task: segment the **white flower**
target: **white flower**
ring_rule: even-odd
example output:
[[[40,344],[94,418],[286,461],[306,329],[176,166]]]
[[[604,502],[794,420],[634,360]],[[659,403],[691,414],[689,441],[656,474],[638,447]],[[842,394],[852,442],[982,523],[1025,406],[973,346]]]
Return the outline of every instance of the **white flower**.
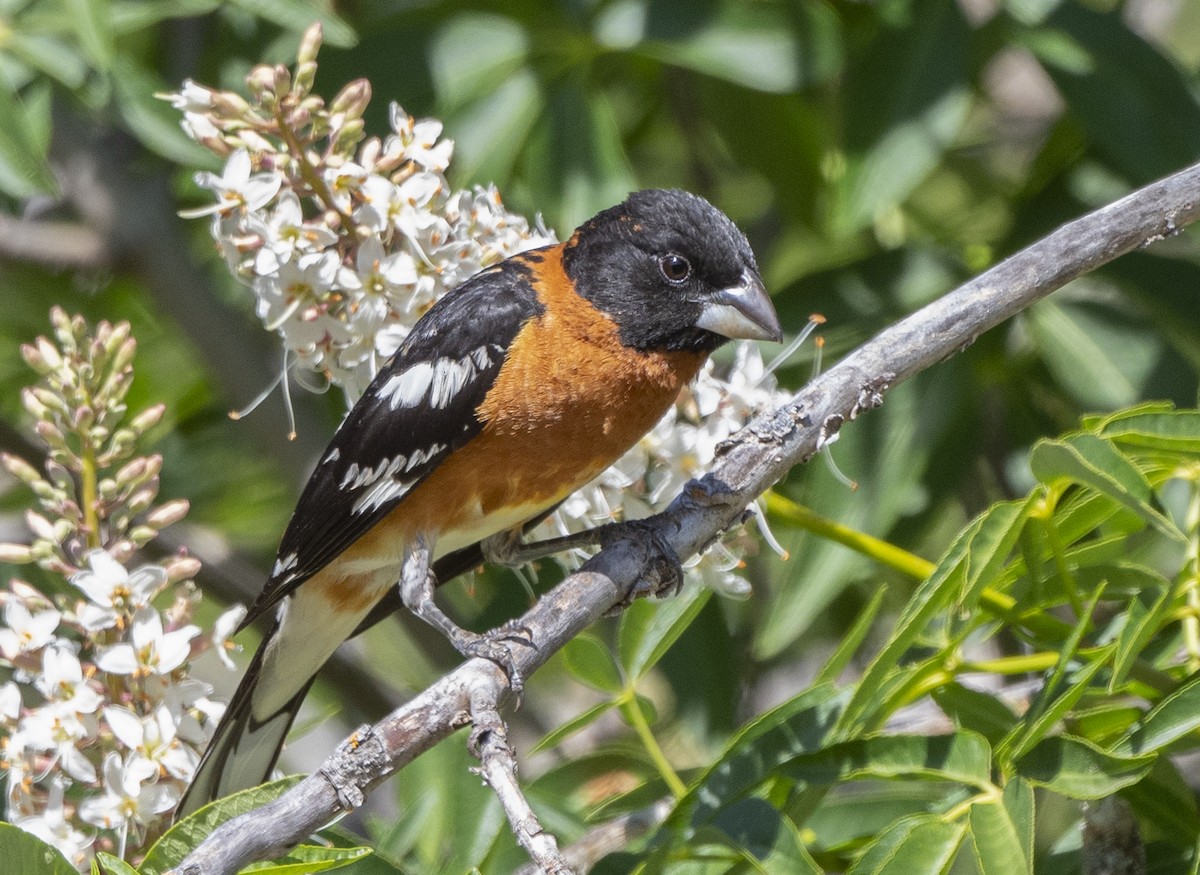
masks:
[[[43,670],[35,679],[35,685],[45,698],[56,705],[58,713],[94,713],[103,702],[101,695],[85,680],[80,660],[63,642],[62,646],[48,647],[43,653]]]
[[[212,686],[194,678],[186,678],[170,685],[165,691],[164,702],[175,722],[178,737],[184,741],[204,748],[210,738],[212,730],[226,709],[226,704],[213,702],[208,696],[212,693]],[[203,725],[207,725],[211,728],[207,732]]]
[[[249,154],[244,148],[231,153],[221,177],[208,171],[195,174],[196,184],[217,194],[218,200],[214,203],[203,207],[180,211],[180,217],[193,218],[236,211],[252,211],[260,209],[273,199],[281,187],[283,178],[279,172],[269,171],[251,174],[252,165]]]
[[[14,722],[19,718],[22,702],[20,689],[15,682],[9,681],[0,688],[0,721],[7,722]]]
[[[229,639],[239,628],[247,613],[246,607],[240,604],[236,604],[221,614],[215,622],[210,638],[211,646],[223,664],[231,671],[237,669],[229,653],[238,648]]]
[[[151,607],[142,607],[134,614],[130,629],[131,643],[122,642],[100,650],[94,660],[98,668],[118,675],[153,676],[167,675],[183,664],[190,654],[190,641],[201,632],[198,626],[188,625],[164,634],[161,615]]]
[[[104,709],[104,717],[114,735],[130,752],[152,764],[156,771],[183,780],[190,779],[199,761],[199,757],[194,750],[180,742],[177,737],[177,723],[167,704],[162,704],[149,716],[141,718],[128,709],[120,706],[110,706]]]
[[[78,781],[90,783],[96,780],[95,768],[89,759],[79,750],[78,745],[91,739],[96,735],[97,724],[93,715],[74,711],[66,707],[50,704],[34,710],[21,720],[17,731],[13,735],[12,746],[19,748],[53,752],[51,764],[59,763],[66,774]]]
[[[328,168],[324,171],[324,180],[335,203],[328,205],[346,213],[352,212],[354,197],[358,196],[364,183],[368,176],[367,171],[359,164],[352,162],[347,162],[338,167]]]
[[[80,608],[78,619],[85,629],[92,632],[113,627],[121,617],[147,605],[153,597],[167,582],[167,572],[159,565],[143,565],[131,574],[105,550],[93,550],[86,555],[90,570],[80,571],[71,577],[71,583],[83,591],[91,603]]]
[[[61,613],[51,607],[32,614],[21,599],[10,598],[5,608],[4,615],[6,627],[0,629],[0,653],[5,659],[12,661],[22,654],[35,652],[52,641],[61,619]]]
[[[64,815],[64,794],[66,782],[58,777],[52,783],[45,806],[40,814],[23,816],[15,820],[15,825],[56,848],[77,868],[82,868],[88,861],[94,839],[73,826]]]
[[[268,217],[254,211],[246,217],[247,229],[260,235],[262,246],[255,255],[254,268],[259,275],[272,274],[279,270],[281,265],[292,260],[299,253],[320,251],[332,246],[337,242],[337,236],[325,225],[315,222],[305,222],[299,197],[292,191],[287,189],[280,196],[273,212]]]
[[[97,827],[117,831],[118,839],[117,856],[124,857],[128,831],[131,825],[136,833],[157,815],[169,810],[177,803],[180,793],[178,789],[167,784],[142,785],[155,776],[156,768],[145,759],[134,756],[124,763],[118,753],[108,753],[104,763],[104,795],[84,799],[78,813],[84,821]]]

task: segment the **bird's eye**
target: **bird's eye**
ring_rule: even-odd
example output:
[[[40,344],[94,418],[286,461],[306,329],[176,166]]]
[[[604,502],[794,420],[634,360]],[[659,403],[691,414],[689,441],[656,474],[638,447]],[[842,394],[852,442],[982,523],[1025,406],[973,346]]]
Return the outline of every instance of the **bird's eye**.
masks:
[[[691,274],[691,266],[687,259],[677,254],[669,254],[662,257],[659,262],[660,269],[664,277],[669,281],[677,283],[686,280]]]

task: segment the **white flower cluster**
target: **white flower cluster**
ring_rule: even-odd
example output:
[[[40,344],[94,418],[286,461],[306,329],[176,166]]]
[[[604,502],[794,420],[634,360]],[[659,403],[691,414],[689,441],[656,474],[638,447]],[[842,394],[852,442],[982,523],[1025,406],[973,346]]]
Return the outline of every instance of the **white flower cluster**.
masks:
[[[123,857],[131,837],[135,846],[176,804],[224,707],[208,699],[211,688],[182,671],[194,653],[214,643],[226,661],[225,640],[245,612],[240,606],[226,613],[206,640],[197,625],[176,622],[152,605],[182,570],[151,564],[130,572],[104,549],[87,554],[88,567],[69,578],[80,596],[51,601],[31,586],[16,579],[0,597],[4,607],[0,638],[0,659],[12,668],[12,680],[0,687],[0,741],[7,778],[4,818],[58,848],[76,866],[84,869],[97,845]]]
[[[188,512],[188,502],[178,499],[156,504],[162,458],[133,455],[144,433],[162,419],[161,404],[129,417],[125,402],[136,345],[127,324],[100,323],[92,333],[85,322],[56,308],[51,315],[56,340],[41,338],[21,351],[41,380],[21,394],[47,455],[42,472],[20,457],[0,453],[0,465],[35,497],[39,509],[26,511],[30,543],[0,543],[0,561],[40,566],[39,588],[14,578],[0,594],[0,755],[5,774],[4,818],[56,847],[75,865],[86,870],[96,849],[131,856],[166,827],[168,814],[186,787],[224,707],[209,700],[210,686],[187,676],[190,659],[212,647],[232,670],[227,639],[245,614],[240,605],[226,613],[208,635],[190,620],[200,597],[192,581],[201,563],[182,551],[155,563],[132,567],[139,549]]]
[[[255,105],[238,96],[187,82],[180,93],[166,96],[184,115],[184,131],[228,159],[223,174],[197,173],[196,184],[216,194],[216,202],[183,215],[212,216],[211,233],[233,272],[251,287],[263,325],[280,333],[292,362],[343,388],[351,404],[423,313],[442,294],[480,270],[519,251],[553,242],[553,233],[505,210],[495,188],[450,191],[444,175],[453,152],[437,120],[415,120],[393,104],[389,136],[362,140],[361,114],[370,90],[364,80],[347,85],[329,107],[309,92],[321,32],[314,29],[306,35],[294,77],[284,68],[259,67],[247,77]],[[742,344],[725,378],[710,363],[694,386],[650,435],[598,480],[567,501],[544,525],[543,534],[566,534],[619,518],[638,518],[665,507],[687,480],[708,468],[718,444],[757,412],[782,400],[754,345]],[[692,566],[697,574],[723,594],[745,597],[750,587],[737,572],[740,551],[727,544]]]

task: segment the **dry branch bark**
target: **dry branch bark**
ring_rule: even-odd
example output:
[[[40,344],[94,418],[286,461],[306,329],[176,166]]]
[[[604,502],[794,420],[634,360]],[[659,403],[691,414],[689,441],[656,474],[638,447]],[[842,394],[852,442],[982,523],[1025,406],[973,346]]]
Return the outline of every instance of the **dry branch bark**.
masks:
[[[1150,185],[1066,225],[877,335],[797,393],[788,404],[755,419],[723,446],[710,474],[688,485],[667,510],[650,519],[654,529],[684,559],[700,551],[741,518],[748,504],[796,465],[808,459],[860,412],[878,406],[888,388],[969,346],[979,335],[1076,278],[1132,250],[1174,235],[1200,217],[1200,163]],[[490,685],[498,702],[506,689],[505,675],[492,663],[471,659],[337,752],[323,767],[273,803],[229,821],[213,832],[175,871],[181,875],[228,875],[250,862],[281,853],[326,824],[397,770],[468,721],[471,695]],[[610,545],[547,594],[518,621],[531,631],[536,648],[513,647],[518,669],[527,678],[568,641],[623,599],[655,558],[644,540],[627,539]]]

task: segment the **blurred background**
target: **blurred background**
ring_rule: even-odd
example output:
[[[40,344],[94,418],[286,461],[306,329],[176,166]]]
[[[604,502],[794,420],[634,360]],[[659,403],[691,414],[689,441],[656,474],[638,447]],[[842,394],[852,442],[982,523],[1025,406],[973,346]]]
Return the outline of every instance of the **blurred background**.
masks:
[[[97,319],[130,320],[140,344],[131,407],[167,403],[152,449],[165,457],[162,496],[192,501],[190,517],[155,542],[162,550],[184,545],[206,563],[199,577],[213,617],[227,601],[251,599],[261,585],[300,485],[344,412],[342,397],[294,391],[299,436],[291,441],[279,393],[236,423],[226,414],[247,404],[278,374],[282,352],[213,248],[205,221],[182,221],[176,210],[209,201],[190,176],[221,164],[182,135],[177,112],[154,94],[178,89],[185,78],[237,91],[256,62],[292,63],[300,31],[315,19],[326,25],[316,90],[330,98],[351,78],[367,77],[375,90],[367,132],[386,133],[388,100],[443,121],[457,148],[449,173],[454,186],[496,182],[510,210],[543,217],[560,234],[637,187],[678,186],[705,195],[747,231],[788,333],[822,312],[826,362],[1060,224],[1200,158],[1200,4],[1186,0],[878,0],[659,0],[313,3],[297,0],[2,0],[0,25],[0,450],[36,458],[18,391],[32,381],[18,346],[47,331],[51,304]],[[845,429],[832,455],[860,489],[851,493],[820,462],[796,469],[777,490],[798,503],[933,560],[966,521],[995,500],[1028,492],[1027,450],[1036,439],[1073,428],[1083,412],[1114,410],[1148,398],[1195,406],[1200,368],[1200,243],[1188,232],[1087,276],[889,395],[886,405]],[[900,606],[914,585],[843,548],[775,519],[786,561],[765,548],[751,560],[749,602],[711,600],[654,674],[660,732],[673,756],[685,764],[747,718],[803,687],[866,601],[885,584],[889,605]],[[440,636],[402,617],[353,642],[320,682],[301,722],[293,769],[361,721],[376,718],[457,661]],[[385,812],[397,803],[458,824],[476,840],[499,822],[460,745],[442,745],[379,795]],[[540,737],[592,701],[556,661],[529,683],[518,739]],[[446,593],[465,623],[479,629],[519,613],[527,597],[507,574],[488,574]],[[22,539],[25,491],[0,478],[0,541]],[[811,345],[780,372],[783,384],[798,388],[813,371]],[[626,733],[615,718],[572,742],[580,753],[599,735]],[[441,856],[467,862],[471,840]],[[0,579],[37,572],[0,565]],[[538,585],[549,586],[559,572],[546,565]],[[603,773],[596,764],[578,769],[579,780]],[[553,758],[529,763],[536,776]]]

